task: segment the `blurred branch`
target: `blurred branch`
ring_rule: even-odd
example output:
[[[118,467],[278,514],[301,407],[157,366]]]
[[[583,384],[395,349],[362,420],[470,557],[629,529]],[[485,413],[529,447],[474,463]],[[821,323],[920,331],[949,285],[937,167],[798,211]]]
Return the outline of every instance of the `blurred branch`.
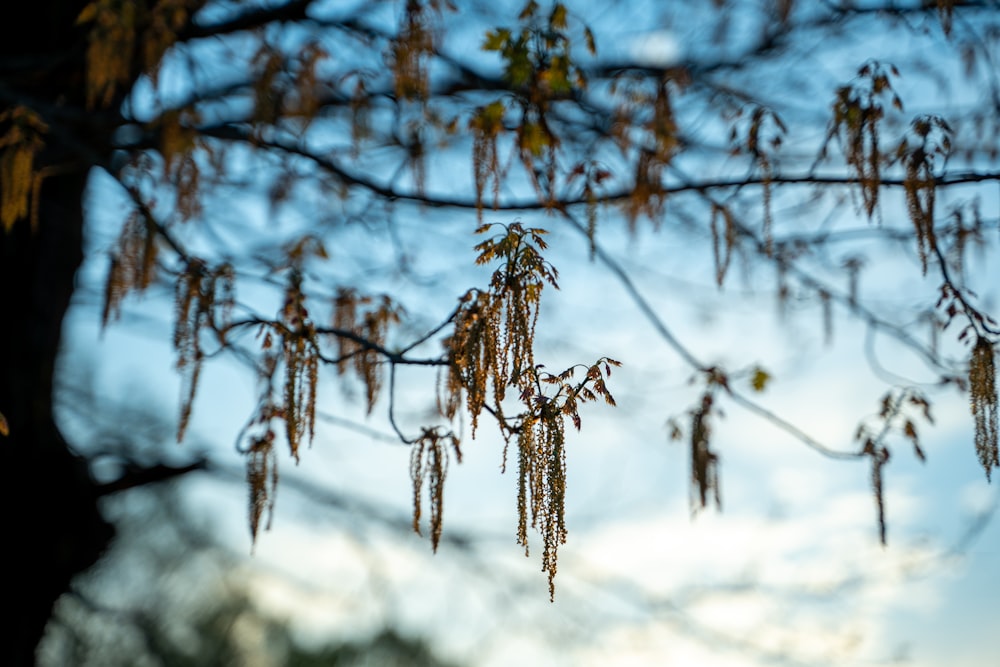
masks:
[[[222,36],[238,32],[255,30],[269,25],[300,21],[307,18],[307,10],[314,4],[314,0],[292,0],[282,4],[260,7],[254,7],[219,22],[203,24],[191,21],[177,36],[177,41],[184,42],[196,39]]]
[[[158,464],[150,466],[142,466],[134,462],[128,462],[125,467],[125,471],[118,479],[97,486],[97,495],[105,496],[140,487],[171,481],[193,472],[210,470],[211,466],[208,458],[202,457],[189,464],[178,466],[173,466],[165,464]]]

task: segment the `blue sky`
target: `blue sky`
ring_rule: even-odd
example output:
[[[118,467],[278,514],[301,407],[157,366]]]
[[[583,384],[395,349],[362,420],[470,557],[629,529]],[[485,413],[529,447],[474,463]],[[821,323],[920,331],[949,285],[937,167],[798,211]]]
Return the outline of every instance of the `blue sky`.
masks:
[[[552,262],[562,268],[561,291],[550,293],[540,324],[540,359],[557,367],[566,359],[610,353],[625,363],[611,378],[619,408],[592,406],[583,412],[584,428],[569,441],[569,542],[561,551],[556,603],[549,605],[536,551],[526,560],[514,542],[514,476],[499,474],[501,443],[487,430],[464,446],[465,462],[451,468],[446,494],[445,533],[474,536],[475,559],[445,544],[433,557],[427,542],[360,526],[298,497],[293,488],[280,488],[273,530],[262,535],[242,577],[262,605],[291,621],[306,637],[342,637],[374,627],[387,615],[410,630],[428,635],[464,664],[501,665],[530,654],[549,664],[678,664],[729,665],[820,664],[847,659],[854,664],[888,664],[903,655],[914,665],[987,665],[995,608],[1000,531],[992,519],[970,544],[952,554],[978,513],[996,510],[997,494],[975,461],[967,402],[954,392],[942,396],[934,409],[937,426],[921,429],[928,462],[920,465],[905,442],[898,442],[886,474],[889,545],[879,546],[867,464],[827,460],[766,422],[730,405],[716,428],[724,508],[690,516],[687,445],[667,441],[666,418],[684,414],[693,401],[690,372],[640,316],[608,274],[585,261],[585,245],[556,231]],[[882,389],[863,356],[863,330],[838,319],[833,346],[823,346],[820,319],[811,311],[779,319],[771,296],[744,289],[718,292],[708,273],[657,264],[656,235],[648,232],[614,247],[644,295],[669,314],[680,339],[695,342],[709,360],[762,363],[775,378],[760,400],[830,446],[849,449],[857,418],[873,412]],[[407,450],[322,421],[317,439],[298,467],[282,459],[282,478],[303,477],[333,491],[383,504],[404,519],[410,510]],[[173,417],[179,388],[168,343],[146,325],[116,324],[100,334],[81,306],[72,340],[96,359],[96,382],[111,401],[143,396]],[[244,370],[220,364],[207,367],[188,442],[175,452],[206,447],[218,461],[241,464],[231,443],[253,397],[253,381]],[[228,482],[190,481],[193,515],[210,515],[228,544],[244,553],[249,549],[241,479]],[[380,418],[366,419],[357,400],[328,385],[321,410],[388,433]],[[400,412],[405,418],[427,414],[427,372],[402,388]],[[570,621],[589,630],[568,632],[571,644],[549,641],[548,632]],[[518,612],[500,612],[482,601],[503,596]],[[133,304],[161,316],[156,298]],[[661,288],[672,281],[687,284],[681,296]],[[373,566],[388,580],[369,589]],[[362,601],[388,588],[394,592],[381,602]],[[491,639],[483,653],[468,637]]]

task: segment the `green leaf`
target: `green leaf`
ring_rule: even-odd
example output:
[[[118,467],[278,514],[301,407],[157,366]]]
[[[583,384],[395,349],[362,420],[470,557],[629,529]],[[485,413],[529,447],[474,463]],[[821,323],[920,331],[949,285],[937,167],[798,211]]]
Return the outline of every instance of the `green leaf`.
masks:
[[[751,385],[755,392],[762,392],[765,390],[768,383],[771,379],[771,375],[760,367],[756,367],[751,378]]]
[[[484,120],[491,125],[494,125],[501,122],[505,112],[505,108],[503,102],[498,99],[482,108],[481,114]]]
[[[569,60],[566,56],[559,55],[552,58],[550,69],[546,72],[548,84],[551,90],[556,93],[565,93],[572,90],[572,86],[568,78],[570,65]]]
[[[553,8],[550,18],[550,27],[557,30],[561,30],[567,28],[567,17],[568,13],[565,5],[558,3]]]
[[[529,121],[524,123],[520,137],[520,146],[523,151],[528,152],[537,157],[541,156],[545,150],[551,143],[549,138],[545,133],[540,125]]]
[[[481,48],[485,51],[500,51],[510,38],[510,31],[507,29],[499,28],[494,31],[486,31],[485,38]]]
[[[527,39],[523,37],[515,42],[508,42],[503,54],[507,58],[506,75],[510,83],[515,86],[525,85],[531,80],[534,68],[528,52]]]

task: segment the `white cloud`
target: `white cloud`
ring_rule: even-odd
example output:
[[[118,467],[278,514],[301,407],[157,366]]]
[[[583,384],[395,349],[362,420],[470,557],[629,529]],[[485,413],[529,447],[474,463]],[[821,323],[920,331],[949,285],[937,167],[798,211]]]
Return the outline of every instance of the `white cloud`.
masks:
[[[657,30],[634,35],[629,41],[628,54],[636,64],[657,67],[667,67],[677,64],[681,55],[681,47],[673,33],[666,30]]]

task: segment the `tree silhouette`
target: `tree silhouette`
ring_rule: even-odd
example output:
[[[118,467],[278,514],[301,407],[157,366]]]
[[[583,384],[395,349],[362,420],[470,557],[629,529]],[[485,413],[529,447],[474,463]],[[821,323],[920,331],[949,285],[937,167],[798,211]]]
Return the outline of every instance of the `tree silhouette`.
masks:
[[[697,388],[691,408],[670,420],[670,434],[690,443],[692,502],[698,508],[720,500],[719,457],[712,444],[712,426],[727,403],[752,411],[830,458],[867,460],[884,542],[883,474],[894,438],[903,437],[923,459],[917,423],[931,420],[931,394],[914,384],[890,382],[874,418],[860,422],[852,446],[824,442],[757,401],[771,374],[751,360],[739,369],[708,363],[643,296],[603,243],[619,229],[684,231],[705,254],[720,289],[732,281],[733,267],[774,272],[779,307],[815,308],[829,337],[836,316],[851,318],[913,353],[941,385],[968,392],[975,430],[975,452],[987,475],[999,465],[994,354],[999,328],[975,293],[982,281],[969,268],[971,247],[995,252],[995,204],[989,197],[997,172],[1000,85],[993,68],[999,31],[994,2],[945,0],[906,4],[731,2],[664,12],[658,19],[683,44],[671,58],[624,44],[635,9],[528,3],[515,7],[413,0],[343,9],[308,0],[268,3],[191,0],[42,0],[0,27],[0,289],[2,296],[0,413],[14,571],[26,573],[4,643],[11,664],[29,663],[54,601],[106,546],[112,532],[96,506],[100,494],[177,473],[167,466],[131,472],[111,486],[98,486],[53,419],[52,392],[62,331],[92,219],[83,209],[88,182],[104,188],[98,201],[124,201],[105,283],[102,321],[110,327],[142,293],[167,285],[174,293],[173,340],[182,387],[177,436],[182,441],[197,402],[201,371],[212,359],[229,356],[246,362],[261,388],[238,442],[246,457],[253,538],[274,507],[281,448],[298,461],[314,435],[321,374],[330,368],[345,386],[359,387],[369,413],[382,412],[400,440],[410,446],[415,529],[427,504],[432,545],[441,538],[447,466],[461,460],[463,418],[474,436],[488,422],[517,468],[517,541],[527,550],[529,526],[539,532],[552,595],[559,547],[565,542],[566,424],[579,429],[584,402],[614,402],[609,386],[616,350],[597,350],[565,369],[549,370],[534,351],[541,298],[557,289],[558,269],[547,260],[549,232],[568,230],[586,239],[592,260],[609,268],[656,332],[693,371]],[[448,308],[413,312],[405,295],[337,270],[344,261],[381,252],[375,225],[393,239],[403,218],[463,220],[485,274],[452,291]],[[867,267],[857,246],[834,252],[831,245],[852,240],[888,242],[914,261],[912,283],[926,298],[901,316],[860,289]],[[235,195],[259,199],[283,234],[226,239],[222,226]],[[397,417],[398,373],[426,369],[428,394],[436,385],[438,416],[414,422]],[[404,246],[385,264],[413,272]]]

